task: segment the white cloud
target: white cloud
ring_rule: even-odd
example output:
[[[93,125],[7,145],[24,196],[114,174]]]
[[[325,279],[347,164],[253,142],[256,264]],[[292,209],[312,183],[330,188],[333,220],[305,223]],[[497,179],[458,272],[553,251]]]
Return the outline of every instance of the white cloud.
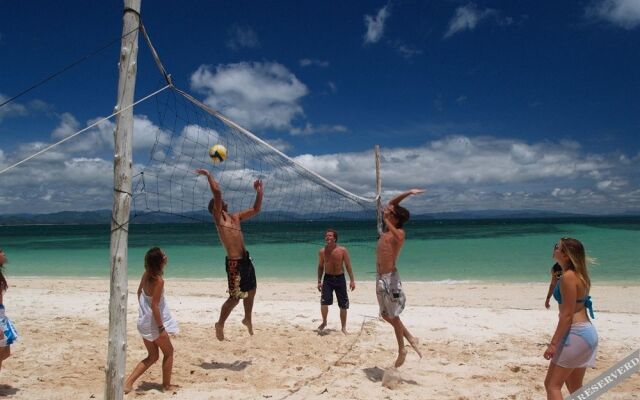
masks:
[[[112,155],[114,122],[106,121],[94,128],[8,171],[1,176],[3,184],[0,188],[0,196],[7,205],[4,213],[23,212],[50,212],[66,210],[91,210],[109,207],[112,193],[113,167]],[[148,151],[157,139],[162,143],[168,143],[169,133],[160,130],[145,115],[135,115],[134,120],[134,150]],[[44,142],[28,142],[19,144],[15,150],[8,154],[0,149],[0,164],[4,168],[28,157],[50,145]],[[66,137],[82,128],[73,115],[66,113],[60,116],[61,123],[50,135],[55,140]],[[140,170],[140,166],[135,165],[134,170]],[[93,123],[96,119],[89,121],[87,125]]]
[[[569,188],[554,188],[551,193],[552,196],[557,197],[568,197],[575,196],[577,192],[575,189]]]
[[[319,60],[315,59],[311,59],[305,58],[306,59],[301,59],[299,62],[302,67],[314,66],[322,68],[326,68],[330,66],[330,65],[329,61]]]
[[[423,51],[414,47],[405,44],[399,41],[394,42],[392,46],[400,55],[406,59],[410,59],[414,57],[415,56],[423,54]]]
[[[0,124],[4,118],[10,117],[23,116],[27,114],[27,109],[24,105],[14,102],[10,102],[1,107],[0,108]],[[3,103],[10,98],[0,93],[0,103]]]
[[[71,135],[80,130],[78,121],[76,119],[72,114],[68,113],[63,113],[60,117],[61,121],[58,127],[53,131],[51,135],[53,139],[58,140],[65,138]]]
[[[303,109],[299,102],[308,92],[306,85],[299,81],[294,74],[282,65],[274,62],[243,62],[238,64],[219,65],[214,72],[209,66],[201,66],[191,75],[191,88],[206,95],[205,103],[249,129],[272,128],[283,130],[291,129],[293,119],[303,115]]]
[[[303,128],[292,128],[289,132],[293,135],[311,135],[317,133],[343,133],[349,131],[346,127],[342,125],[330,125],[322,124],[324,125],[315,126],[311,123],[307,123]]]
[[[60,180],[64,181],[68,184],[75,185],[93,185],[99,182],[103,185],[110,185],[113,181],[113,162],[98,158],[77,157],[64,161],[64,166],[59,177]]]
[[[385,201],[397,193],[412,187],[424,187],[429,190],[426,195],[408,199],[407,205],[413,213],[483,209],[536,209],[571,212],[608,213],[640,209],[640,177],[636,174],[640,164],[640,155],[624,156],[617,154],[590,154],[575,141],[541,142],[531,143],[513,139],[449,135],[411,148],[395,147],[382,149],[382,179]],[[99,156],[75,155],[61,149],[55,149],[3,175],[0,198],[4,213],[99,209],[110,207],[112,191],[112,161]],[[162,165],[154,172],[168,182],[171,176],[171,190],[181,191],[198,178],[192,173],[196,165],[211,165],[203,148],[221,140],[217,132],[197,125],[188,125],[172,139],[172,149],[164,148],[161,157],[171,157],[171,163]],[[375,176],[373,151],[368,151],[318,155],[308,154],[297,156],[295,160],[335,183],[358,195],[370,197],[374,196]],[[224,163],[226,183],[247,189],[247,181],[258,175],[244,159],[231,157]],[[0,149],[0,164],[6,164],[42,148],[44,143],[24,143],[10,155]],[[290,150],[290,144],[280,139],[268,141],[282,151]],[[284,192],[289,189],[280,182],[269,182],[270,175],[264,175],[265,183]],[[95,133],[102,146],[108,146],[97,133],[111,131],[108,127]],[[202,192],[209,196],[204,180]],[[134,170],[141,171],[142,165],[135,165]],[[150,121],[147,127],[151,132],[153,125]],[[262,157],[257,153],[252,153],[255,158]]]
[[[111,120],[107,120],[100,123],[94,127],[62,145],[61,149],[67,153],[86,156],[98,154],[104,151],[114,149],[114,133],[117,125]],[[134,115],[133,151],[149,151],[156,141],[164,143],[168,142],[170,134],[157,126],[145,115]],[[72,114],[68,113],[63,113],[60,117],[61,121],[51,134],[52,139],[55,141],[65,138],[77,132],[83,128]],[[97,117],[87,121],[86,126],[92,125],[105,117]]]
[[[229,37],[227,41],[227,47],[233,50],[239,50],[242,48],[254,48],[259,47],[260,43],[257,35],[254,30],[250,27],[246,26],[233,26],[229,32]]]
[[[282,152],[285,153],[292,149],[293,147],[290,143],[282,139],[270,139],[266,140],[269,144],[277,149]]]
[[[337,86],[334,82],[330,81],[327,84],[329,88],[331,93],[336,93],[337,91]]]
[[[474,30],[480,21],[496,13],[496,11],[491,9],[479,10],[475,4],[471,3],[457,8],[453,17],[449,23],[448,29],[443,38],[448,38],[464,30]]]
[[[364,42],[365,44],[378,42],[382,37],[384,33],[385,23],[388,17],[390,16],[389,5],[387,5],[380,9],[375,17],[370,15],[365,15],[364,19],[366,27],[366,32],[364,36]]]
[[[382,150],[382,181],[388,196],[411,187],[427,187],[431,195],[415,201],[421,211],[446,211],[472,209],[507,209],[530,208],[572,212],[606,213],[640,208],[639,180],[632,178],[640,163],[637,159],[632,165],[621,163],[619,155],[597,155],[584,153],[575,142],[550,143],[542,142],[531,144],[516,140],[484,137],[448,136],[415,148],[388,148]],[[371,152],[315,156],[305,155],[295,158],[302,164],[358,194],[370,191],[373,180],[373,157]]]
[[[613,24],[628,30],[634,29],[640,25],[640,0],[598,0],[589,5],[586,10],[587,16],[599,18],[603,19]]]
[[[33,213],[43,213],[67,210],[91,210],[108,208],[112,200],[113,175],[113,162],[99,158],[73,157],[60,151],[52,150],[28,162],[9,171],[2,175],[3,186],[0,190],[0,197],[5,199],[7,204],[3,212],[8,213],[28,212]],[[38,145],[30,144],[24,146],[37,149]],[[86,196],[91,191],[96,194],[92,196]]]

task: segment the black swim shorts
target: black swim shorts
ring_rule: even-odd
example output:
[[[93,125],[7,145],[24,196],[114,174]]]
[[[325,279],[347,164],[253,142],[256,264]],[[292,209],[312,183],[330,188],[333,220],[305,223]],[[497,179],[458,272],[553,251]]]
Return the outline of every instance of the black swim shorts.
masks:
[[[226,258],[225,262],[228,281],[228,292],[230,296],[239,299],[243,299],[247,297],[249,291],[256,289],[257,285],[255,271],[253,264],[248,252],[245,252],[244,257],[238,260]]]
[[[321,299],[321,305],[333,305],[333,293],[335,290],[339,308],[344,309],[349,309],[349,301],[347,291],[346,279],[344,274],[334,275],[325,274],[323,280]]]

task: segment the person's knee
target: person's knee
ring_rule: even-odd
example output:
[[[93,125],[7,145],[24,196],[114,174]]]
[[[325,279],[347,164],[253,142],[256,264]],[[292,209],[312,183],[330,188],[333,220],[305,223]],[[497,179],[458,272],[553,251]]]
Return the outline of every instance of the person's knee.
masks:
[[[163,355],[164,359],[172,358],[174,353],[174,349],[172,344],[170,344],[164,348],[163,351]]]
[[[572,379],[568,379],[566,383],[567,389],[568,389],[570,393],[572,393],[578,390],[582,387],[582,379],[572,377]]]
[[[255,295],[255,289],[254,291],[248,292],[248,296],[242,300],[244,304],[251,303],[254,301]]]
[[[566,385],[569,392],[570,393],[572,393],[578,390],[583,385],[578,385],[574,383],[567,382]]]
[[[154,364],[154,363],[158,361],[159,357],[159,355],[156,351],[155,353],[149,353],[146,359],[145,360],[148,365]]]
[[[545,379],[544,384],[546,392],[555,391],[560,390],[562,385],[561,383],[559,384],[552,379],[552,377],[548,376]]]

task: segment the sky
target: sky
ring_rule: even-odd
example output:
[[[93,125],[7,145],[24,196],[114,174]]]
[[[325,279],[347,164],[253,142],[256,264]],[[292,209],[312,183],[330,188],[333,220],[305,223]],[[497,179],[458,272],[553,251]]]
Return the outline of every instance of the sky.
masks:
[[[381,145],[383,199],[410,188],[426,188],[427,193],[406,202],[409,208],[425,212],[528,209],[593,214],[640,213],[640,0],[591,0],[564,2],[494,1],[183,1],[142,1],[141,16],[149,34],[175,84],[239,123],[312,170],[358,194],[376,184],[363,171],[373,168],[373,145]],[[82,58],[81,63],[0,108],[0,170],[110,114],[116,102],[117,69],[123,2],[66,0],[63,7],[48,1],[2,2],[0,17],[0,104]],[[0,176],[0,214],[112,208],[112,121]],[[144,107],[135,108],[134,162],[139,169],[145,164],[157,130]],[[142,98],[163,84],[145,45],[141,40],[135,99]]]

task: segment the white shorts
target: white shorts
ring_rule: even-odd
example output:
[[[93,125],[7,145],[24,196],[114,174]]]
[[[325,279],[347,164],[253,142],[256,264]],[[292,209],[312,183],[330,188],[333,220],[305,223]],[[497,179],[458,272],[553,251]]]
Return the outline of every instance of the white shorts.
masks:
[[[379,305],[380,315],[394,318],[399,316],[404,309],[406,300],[398,272],[394,272],[385,274],[377,274],[376,281],[376,293]]]

